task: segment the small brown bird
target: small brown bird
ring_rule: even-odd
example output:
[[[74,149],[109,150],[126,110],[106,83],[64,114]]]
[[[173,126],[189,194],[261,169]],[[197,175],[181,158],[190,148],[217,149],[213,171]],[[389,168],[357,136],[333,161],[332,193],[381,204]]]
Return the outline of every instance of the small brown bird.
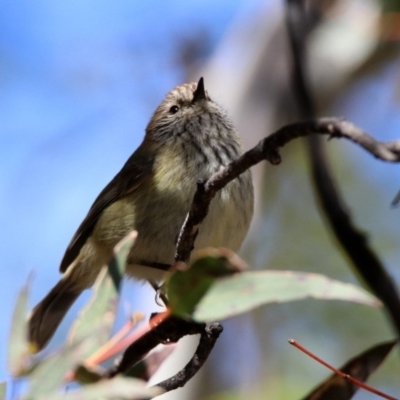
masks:
[[[71,241],[61,262],[60,270],[64,275],[51,291],[32,311],[29,329],[30,340],[38,350],[42,349],[54,333],[65,314],[82,291],[92,285],[103,265],[107,263],[117,242],[134,229],[138,231],[138,237],[128,257],[127,274],[137,279],[160,280],[163,272],[153,267],[159,264],[172,264],[178,235],[193,198],[197,180],[209,177],[242,154],[240,139],[234,126],[225,111],[207,95],[202,77],[198,83],[183,84],[173,89],[156,110],[148,124],[143,142],[127,161],[120,171],[98,196]],[[246,171],[220,191],[212,201],[208,215],[201,226],[195,244],[196,249],[207,247],[226,247],[236,251],[240,248],[249,227],[253,212],[253,185],[250,171]]]

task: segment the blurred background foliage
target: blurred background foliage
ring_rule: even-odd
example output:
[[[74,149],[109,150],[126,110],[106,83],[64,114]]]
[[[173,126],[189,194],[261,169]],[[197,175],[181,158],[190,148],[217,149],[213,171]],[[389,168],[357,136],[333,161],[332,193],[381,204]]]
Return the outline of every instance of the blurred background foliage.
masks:
[[[35,303],[58,278],[57,267],[69,240],[97,194],[119,169],[141,140],[147,121],[167,91],[177,84],[204,76],[209,94],[227,108],[239,129],[246,149],[281,126],[296,119],[297,111],[290,82],[291,60],[285,23],[285,3],[277,0],[159,1],[78,1],[58,2],[18,0],[0,2],[0,161],[0,222],[2,229],[0,252],[2,259],[0,287],[4,304],[0,318],[0,341],[5,345],[17,292],[31,270],[35,272],[31,305]],[[355,304],[308,300],[299,302],[270,306],[225,322],[225,330],[201,374],[182,391],[168,394],[162,398],[219,400],[226,399],[299,399],[328,375],[327,371],[288,345],[287,338],[293,337],[333,364],[339,366],[352,356],[375,344],[392,338],[394,334],[383,311]],[[357,0],[316,0],[308,2],[315,12],[315,25],[308,42],[308,66],[319,115],[344,116],[379,140],[394,140],[400,137],[400,59],[399,54],[400,22],[399,1]],[[354,283],[358,281],[319,212],[313,193],[304,143],[296,140],[282,151],[283,163],[277,167],[262,165],[254,169],[257,191],[257,213],[250,233],[241,255],[253,269],[287,269],[323,273],[333,278]],[[356,223],[369,234],[370,242],[395,280],[399,284],[399,210],[389,206],[400,186],[399,166],[382,163],[349,142],[332,140],[327,145],[335,176]],[[368,382],[389,393],[399,393],[400,356],[394,352]],[[125,318],[128,309],[155,311],[154,294],[147,288],[129,281],[124,288],[125,307],[120,310],[120,319]],[[71,312],[52,342],[53,348],[63,341],[66,331],[83,299]],[[189,356],[184,350],[194,344],[184,340],[181,359],[170,362],[177,371]],[[6,376],[3,350],[0,354],[0,376]],[[373,395],[360,391],[354,399],[374,399]]]

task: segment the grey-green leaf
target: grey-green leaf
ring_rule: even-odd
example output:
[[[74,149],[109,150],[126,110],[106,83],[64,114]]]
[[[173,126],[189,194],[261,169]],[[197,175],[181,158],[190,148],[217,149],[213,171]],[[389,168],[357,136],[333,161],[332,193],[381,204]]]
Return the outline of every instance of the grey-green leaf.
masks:
[[[103,343],[107,340],[112,329],[118,304],[121,283],[125,270],[126,261],[130,250],[134,243],[137,236],[137,232],[133,231],[120,241],[115,248],[113,257],[107,266],[102,269],[95,283],[92,296],[88,303],[82,311],[73,326],[70,333],[70,342],[73,343],[89,335],[93,330],[101,324],[105,328],[100,336],[96,337],[93,343],[93,350],[95,350]]]
[[[20,291],[14,311],[12,320],[8,350],[8,364],[10,372],[14,376],[20,376],[29,366],[31,361],[31,357],[28,345],[27,312],[29,285],[28,282]]]
[[[0,400],[6,400],[6,394],[7,384],[4,380],[3,382],[0,382]]]
[[[30,375],[29,379],[30,387],[23,400],[36,400],[41,397],[46,398],[64,385],[68,371],[72,373],[79,363],[87,356],[88,350],[91,346],[91,338],[69,345],[64,346],[61,350],[53,354],[46,359],[40,362]],[[93,331],[93,335],[97,335],[97,331]]]
[[[198,304],[192,317],[198,321],[214,321],[232,317],[268,303],[293,301],[309,297],[326,300],[341,300],[355,302],[378,307],[381,303],[375,297],[363,289],[351,284],[340,282],[319,274],[287,271],[270,271],[245,272],[222,278],[216,281]]]
[[[105,380],[92,384],[87,385],[81,389],[75,390],[64,394],[60,393],[51,395],[52,400],[123,400],[149,399],[161,394],[162,392],[161,388],[151,387],[152,388],[147,387],[147,383],[141,380],[119,376],[109,380]],[[48,398],[39,398],[44,400],[48,400]]]
[[[243,261],[234,253],[227,249],[222,249],[206,248],[197,253],[197,257],[191,262],[190,268],[176,271],[172,274],[166,284],[169,303],[169,308],[174,315],[180,316],[191,315],[199,302],[207,292],[220,278],[240,272],[244,267]]]

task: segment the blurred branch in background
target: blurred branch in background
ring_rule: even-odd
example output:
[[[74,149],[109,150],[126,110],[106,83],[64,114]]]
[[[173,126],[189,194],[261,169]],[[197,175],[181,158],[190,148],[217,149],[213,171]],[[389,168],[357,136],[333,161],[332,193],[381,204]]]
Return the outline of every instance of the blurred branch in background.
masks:
[[[307,141],[313,182],[316,193],[323,211],[337,239],[350,259],[353,265],[376,295],[383,301],[399,337],[400,335],[400,299],[395,286],[378,256],[369,245],[366,237],[353,222],[347,207],[340,193],[330,168],[325,148],[320,137],[310,136]],[[305,50],[308,34],[311,30],[305,5],[305,1],[287,0],[287,22],[292,54],[293,69],[292,82],[299,109],[299,118],[304,119],[315,118],[316,110],[310,88],[309,89],[306,67],[306,54]]]

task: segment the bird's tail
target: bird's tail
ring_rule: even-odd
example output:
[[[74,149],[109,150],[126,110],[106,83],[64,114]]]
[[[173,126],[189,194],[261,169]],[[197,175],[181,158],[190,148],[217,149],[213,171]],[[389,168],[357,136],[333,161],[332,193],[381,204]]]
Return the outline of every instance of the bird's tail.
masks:
[[[80,294],[82,290],[73,285],[71,281],[65,277],[66,278],[60,280],[46,296],[32,311],[29,321],[29,340],[35,351],[41,350],[51,338],[62,320],[69,309]]]

